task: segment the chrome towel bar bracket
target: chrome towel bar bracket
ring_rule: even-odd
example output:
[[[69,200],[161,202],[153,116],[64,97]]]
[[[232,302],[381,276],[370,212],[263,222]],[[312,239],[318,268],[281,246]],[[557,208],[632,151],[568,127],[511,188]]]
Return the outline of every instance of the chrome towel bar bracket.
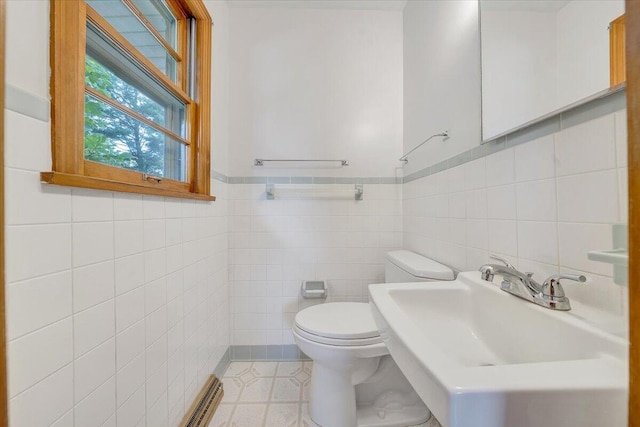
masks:
[[[399,161],[402,161],[405,165],[409,162],[408,161],[407,157],[416,150],[428,142],[432,139],[436,137],[441,136],[445,139],[442,140],[445,140],[449,138],[449,133],[448,131],[444,131],[444,132],[432,135],[415,147],[400,158],[399,157]]]
[[[314,162],[312,163],[319,162],[339,162],[341,166],[349,166],[349,160],[339,159],[335,160],[321,159],[317,160],[309,159],[254,159],[254,166],[264,166],[264,162]]]
[[[333,196],[332,190],[324,188],[322,189],[316,190],[309,188],[292,188],[287,190],[295,193],[297,192],[304,195],[305,192],[309,194],[321,194],[326,195]],[[266,184],[266,188],[265,193],[267,200],[274,200],[276,197],[276,184]],[[355,184],[354,189],[353,198],[358,201],[363,199],[364,192],[364,188],[363,184]],[[338,193],[334,195],[339,198],[344,196],[344,193]]]

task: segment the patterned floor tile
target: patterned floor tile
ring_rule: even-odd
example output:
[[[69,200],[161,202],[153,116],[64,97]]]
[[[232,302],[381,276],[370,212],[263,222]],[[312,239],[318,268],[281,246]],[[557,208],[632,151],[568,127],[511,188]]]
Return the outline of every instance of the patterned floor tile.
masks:
[[[238,378],[225,376],[222,380],[224,387],[224,394],[222,399],[222,403],[229,403],[237,401],[241,393],[244,383]]]
[[[279,377],[287,377],[294,376],[299,373],[303,371],[303,362],[280,362],[277,369],[276,376]]]
[[[266,412],[267,404],[238,404],[234,411],[230,422],[229,427],[257,427],[262,425]]]
[[[256,376],[251,370],[248,370],[238,377],[231,377],[234,378],[238,378],[245,384],[246,384],[257,377]]]
[[[227,426],[232,413],[235,406],[234,404],[221,403],[216,410],[209,424],[209,427],[225,427]]]
[[[271,377],[275,376],[276,370],[278,364],[273,362],[254,362],[251,371],[256,377]]]
[[[293,377],[297,379],[300,383],[303,383],[309,380],[310,380],[310,374],[304,371],[300,371],[300,372],[294,375]]]
[[[310,392],[311,378],[310,378],[304,382],[302,388],[301,402],[308,402],[309,400]]]
[[[273,382],[273,378],[254,378],[245,383],[245,384],[238,401],[243,403],[248,402],[268,402]]]
[[[232,362],[222,379],[225,393],[222,401],[208,427],[320,427],[310,418],[308,408],[309,392],[313,362]],[[417,427],[442,427],[433,417],[425,423]]]
[[[294,377],[287,377],[283,378],[275,378],[275,381],[271,397],[271,401],[278,401],[299,402],[301,399],[302,384]]]
[[[300,422],[301,427],[319,427],[319,425],[314,422],[311,418],[309,414],[309,407],[308,403],[302,403],[301,406],[301,424]]]
[[[249,371],[253,362],[232,362],[225,373],[224,377],[233,377],[240,376]]]
[[[266,418],[265,427],[298,427],[299,423],[299,416],[300,406],[298,403],[282,404],[271,403],[268,408]]]
[[[309,374],[310,375],[311,375],[313,364],[313,362],[311,361],[306,361],[304,362],[303,363],[303,370]]]

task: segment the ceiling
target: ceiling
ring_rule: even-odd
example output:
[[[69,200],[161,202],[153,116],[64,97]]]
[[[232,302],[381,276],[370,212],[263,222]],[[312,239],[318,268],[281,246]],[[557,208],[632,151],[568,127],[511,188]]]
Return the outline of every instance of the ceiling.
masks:
[[[480,2],[482,10],[492,10],[513,11],[517,10],[522,11],[547,12],[555,12],[561,9],[569,3],[569,0],[529,0],[525,1],[519,0],[481,0]]]
[[[408,0],[228,0],[229,6],[233,8],[286,8],[309,9],[340,9],[363,10],[377,10],[402,11]]]

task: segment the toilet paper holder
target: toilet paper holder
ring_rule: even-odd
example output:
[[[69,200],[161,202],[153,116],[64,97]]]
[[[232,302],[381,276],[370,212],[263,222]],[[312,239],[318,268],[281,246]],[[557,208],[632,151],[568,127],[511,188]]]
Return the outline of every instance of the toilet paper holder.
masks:
[[[308,299],[313,299],[326,298],[328,291],[326,281],[322,280],[304,280],[302,282],[301,291],[303,298]]]

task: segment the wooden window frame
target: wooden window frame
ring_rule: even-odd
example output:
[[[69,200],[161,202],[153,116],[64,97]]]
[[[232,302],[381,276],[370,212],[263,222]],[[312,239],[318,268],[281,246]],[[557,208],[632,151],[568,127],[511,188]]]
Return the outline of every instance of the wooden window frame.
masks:
[[[214,201],[215,197],[210,195],[211,72],[211,52],[212,20],[202,0],[166,0],[167,5],[177,19],[177,49],[169,53],[176,60],[176,83],[165,75],[83,0],[51,1],[50,61],[51,66],[52,171],[41,173],[41,181],[51,184],[172,197]],[[188,182],[152,177],[140,172],[116,167],[84,159],[84,113],[86,85],[85,74],[86,27],[88,22],[109,36],[120,50],[133,57],[143,69],[156,77],[172,94],[186,104],[187,137],[181,140],[189,145],[188,172]],[[196,19],[195,44],[195,99],[191,99],[187,93],[187,18]],[[121,0],[129,9],[133,3],[129,0]],[[155,30],[149,30],[155,38],[161,37]],[[150,25],[140,18],[141,24]]]

